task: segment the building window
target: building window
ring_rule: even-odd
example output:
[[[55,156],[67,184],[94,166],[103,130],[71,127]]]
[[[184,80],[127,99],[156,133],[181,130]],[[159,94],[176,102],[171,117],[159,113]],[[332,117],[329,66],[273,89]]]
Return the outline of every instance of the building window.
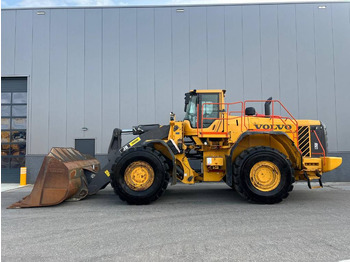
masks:
[[[13,181],[7,181],[6,176],[10,173],[17,173],[19,168],[25,166],[26,144],[27,116],[27,103],[26,78],[24,82],[24,86],[18,86],[18,78],[2,78],[1,107],[1,161],[2,172],[6,177],[2,176],[2,182],[15,182]]]

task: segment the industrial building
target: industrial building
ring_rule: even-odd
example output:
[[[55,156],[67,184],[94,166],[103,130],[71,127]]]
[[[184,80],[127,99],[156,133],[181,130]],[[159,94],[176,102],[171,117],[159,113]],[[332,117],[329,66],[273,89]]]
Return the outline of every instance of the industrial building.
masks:
[[[350,94],[350,2],[323,3],[286,3],[276,4],[168,6],[56,8],[40,8],[2,9],[1,79],[2,89],[2,182],[19,182],[19,166],[27,165],[28,171],[28,182],[34,182],[43,158],[52,147],[76,147],[84,152],[91,153],[105,164],[108,146],[114,127],[129,128],[135,125],[156,123],[168,124],[170,112],[174,112],[180,120],[183,116],[184,93],[191,89],[227,89],[226,100],[232,102],[247,99],[266,99],[271,96],[282,101],[296,119],[318,119],[327,125],[329,155],[343,156],[343,164],[339,169],[324,176],[326,181],[349,181],[350,143],[349,135],[350,125],[347,113]]]

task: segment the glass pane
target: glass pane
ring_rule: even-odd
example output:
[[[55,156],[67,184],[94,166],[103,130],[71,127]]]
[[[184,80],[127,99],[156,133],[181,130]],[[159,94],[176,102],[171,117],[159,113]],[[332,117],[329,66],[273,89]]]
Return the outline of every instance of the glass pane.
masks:
[[[19,154],[20,149],[19,151],[19,146],[16,144],[12,145],[11,146],[11,155],[19,155],[20,153]]]
[[[26,116],[27,114],[26,106],[24,105],[18,105],[16,106],[12,106],[12,116]]]
[[[2,118],[1,121],[1,129],[10,129],[10,119],[6,118]]]
[[[12,107],[8,106],[1,106],[1,116],[10,116],[10,108]]]
[[[189,104],[187,105],[186,112],[184,119],[189,120],[192,128],[197,126],[197,107],[196,103],[197,99],[197,95],[191,95],[190,98]]]
[[[19,144],[19,154],[25,156],[26,154],[26,145],[24,142],[23,144]]]
[[[10,155],[9,149],[10,147],[10,145],[3,145],[2,143],[1,148],[1,155],[4,156]]]
[[[203,127],[209,127],[215,120],[215,119],[219,117],[219,105],[214,103],[218,103],[219,101],[219,96],[216,94],[203,94],[202,97],[202,104],[203,112],[202,112],[204,120],[203,118]],[[207,103],[209,104],[204,104]]]
[[[10,132],[8,131],[2,131],[1,134],[1,143],[9,143],[10,141]]]
[[[20,155],[25,155],[25,151],[26,145],[24,144],[12,144],[11,147],[11,155],[17,156]]]
[[[19,156],[21,157],[13,157],[11,160],[11,168],[17,168],[24,167],[25,165],[25,157],[23,156]]]
[[[1,168],[9,168],[10,166],[10,158],[5,156],[4,158],[2,155],[1,160]]]
[[[13,118],[12,121],[12,129],[26,129],[26,118]]]
[[[26,131],[13,131],[12,134],[12,142],[16,143],[21,142],[26,142]]]
[[[20,93],[13,93],[13,99],[12,103],[16,104],[19,103],[25,103],[26,105],[27,101],[27,94],[26,92],[22,92]]]
[[[10,104],[11,102],[11,93],[1,93],[1,101],[2,105],[4,103]]]

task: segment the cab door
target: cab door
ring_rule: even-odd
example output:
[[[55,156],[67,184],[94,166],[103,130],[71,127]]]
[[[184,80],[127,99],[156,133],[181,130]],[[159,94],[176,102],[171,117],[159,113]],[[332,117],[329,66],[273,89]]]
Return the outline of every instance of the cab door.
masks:
[[[210,127],[213,123],[213,122],[219,118],[220,107],[219,94],[217,93],[202,93],[204,94],[199,94],[199,115],[198,113],[199,119],[198,124],[200,128],[206,128]]]

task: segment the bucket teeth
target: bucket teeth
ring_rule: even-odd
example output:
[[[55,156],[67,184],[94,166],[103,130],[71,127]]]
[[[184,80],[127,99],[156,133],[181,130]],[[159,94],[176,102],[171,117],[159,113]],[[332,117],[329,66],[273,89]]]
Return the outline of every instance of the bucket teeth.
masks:
[[[8,207],[9,208],[35,207],[56,205],[66,200],[75,201],[85,198],[88,194],[87,180],[84,174],[84,170],[87,170],[91,172],[98,172],[100,168],[100,164],[98,160],[89,156],[83,154],[72,148],[52,148],[48,155],[45,157],[35,183],[31,194],[25,197],[21,200]]]

